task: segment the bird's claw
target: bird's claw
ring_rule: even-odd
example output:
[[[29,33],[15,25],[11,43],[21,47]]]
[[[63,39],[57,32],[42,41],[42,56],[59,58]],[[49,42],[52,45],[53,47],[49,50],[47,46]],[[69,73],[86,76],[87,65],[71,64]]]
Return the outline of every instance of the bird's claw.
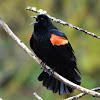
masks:
[[[48,68],[49,76],[52,76],[54,74],[54,70],[50,68],[49,70]]]
[[[41,63],[41,69],[45,68],[46,66],[46,64],[42,62]]]
[[[50,69],[52,68],[48,69],[44,72],[48,72],[50,77],[51,76],[52,76],[54,72],[54,69],[56,68]],[[41,62],[41,69],[45,68],[46,66],[47,65],[43,62]]]

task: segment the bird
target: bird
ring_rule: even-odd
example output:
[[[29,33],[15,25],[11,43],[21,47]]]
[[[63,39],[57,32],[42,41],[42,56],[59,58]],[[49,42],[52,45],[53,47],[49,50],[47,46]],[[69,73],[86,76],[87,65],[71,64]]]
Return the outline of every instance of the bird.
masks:
[[[66,35],[62,32],[57,29],[53,24],[51,20],[48,16],[49,15],[43,14],[39,14],[36,16],[32,16],[37,20],[33,23],[34,29],[31,35],[30,36],[30,46],[31,48],[37,56],[39,58],[47,65],[52,69],[65,78],[74,83],[78,85],[82,84],[81,83],[81,74],[77,67],[76,56],[75,58],[75,53]],[[47,88],[48,90],[52,90],[54,94],[55,93],[59,92],[59,95],[61,95],[65,93],[67,94],[75,92],[74,91],[74,89],[66,85],[62,82],[56,79],[51,75],[47,74],[46,72],[42,71],[42,73],[38,76],[38,80],[41,81],[42,81],[43,86]]]

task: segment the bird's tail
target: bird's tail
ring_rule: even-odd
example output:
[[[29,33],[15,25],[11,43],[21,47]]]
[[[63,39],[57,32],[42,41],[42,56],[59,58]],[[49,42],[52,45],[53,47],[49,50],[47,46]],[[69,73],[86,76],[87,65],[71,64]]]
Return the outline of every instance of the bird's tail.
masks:
[[[66,85],[62,82],[61,82],[53,77],[48,75],[46,72],[42,72],[39,76],[38,79],[39,81],[43,81],[43,86],[45,86],[48,90],[52,90],[54,94],[55,93],[58,91],[59,91],[59,94],[62,95],[65,91],[66,94],[71,93],[75,90],[74,89],[69,87],[69,86]],[[75,78],[74,79],[73,81],[72,79],[73,82],[80,85],[80,78],[77,74],[77,72],[76,72],[73,74]]]

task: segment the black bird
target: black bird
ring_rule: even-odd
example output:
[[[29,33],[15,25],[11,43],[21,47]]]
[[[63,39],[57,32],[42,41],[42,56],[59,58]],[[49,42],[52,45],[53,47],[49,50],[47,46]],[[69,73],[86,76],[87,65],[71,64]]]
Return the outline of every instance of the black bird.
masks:
[[[31,34],[30,39],[30,46],[34,52],[41,60],[55,71],[61,75],[65,78],[79,85],[81,84],[81,76],[79,71],[77,67],[76,60],[73,49],[72,48],[65,34],[57,29],[52,23],[49,17],[45,14],[40,14],[36,16],[35,15],[36,22],[32,23],[34,24],[34,32]],[[44,71],[39,75],[38,79],[39,81],[43,81],[43,86],[45,86],[48,90],[52,90],[55,94],[58,90],[60,95],[61,95],[65,92],[66,94],[71,93],[75,90],[74,89],[68,86],[56,79],[51,76],[50,76],[45,72]]]

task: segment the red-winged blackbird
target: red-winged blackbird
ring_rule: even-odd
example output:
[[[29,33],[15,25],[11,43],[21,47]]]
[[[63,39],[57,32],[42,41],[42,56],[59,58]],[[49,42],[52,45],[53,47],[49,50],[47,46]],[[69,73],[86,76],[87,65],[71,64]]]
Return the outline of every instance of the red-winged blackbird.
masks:
[[[52,23],[49,17],[45,14],[40,14],[36,16],[35,15],[36,22],[32,23],[34,24],[34,31],[30,37],[30,45],[32,49],[35,53],[41,60],[55,71],[61,75],[65,78],[79,85],[81,84],[81,76],[76,64],[76,59],[74,55],[74,52],[65,34],[57,29]],[[56,79],[49,75],[45,72],[44,71],[39,75],[38,79],[39,81],[43,81],[43,86],[47,87],[48,90],[52,90],[54,94],[55,93],[59,90],[59,94],[62,95],[64,92],[68,94],[68,93],[72,93],[74,90],[74,89],[68,86]]]

